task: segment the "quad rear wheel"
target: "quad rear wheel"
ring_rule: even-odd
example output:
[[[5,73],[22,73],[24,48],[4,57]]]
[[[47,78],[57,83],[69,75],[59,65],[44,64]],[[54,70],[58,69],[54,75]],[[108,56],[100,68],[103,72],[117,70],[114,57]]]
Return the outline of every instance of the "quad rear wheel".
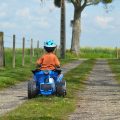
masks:
[[[66,82],[67,81],[63,80],[62,81],[57,83],[56,86],[56,94],[59,96],[63,96],[63,97],[67,94],[66,89]]]
[[[28,83],[28,99],[34,98],[38,93],[38,91],[36,87],[36,82],[32,80],[31,79]]]

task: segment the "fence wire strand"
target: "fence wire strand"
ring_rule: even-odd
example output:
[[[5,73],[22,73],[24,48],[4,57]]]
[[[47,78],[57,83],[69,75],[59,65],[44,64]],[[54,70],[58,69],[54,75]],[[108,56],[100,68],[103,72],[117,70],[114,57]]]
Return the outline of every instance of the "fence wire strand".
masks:
[[[31,60],[35,58],[33,57],[37,58],[43,54],[43,52],[42,48],[38,48],[38,46],[41,46],[37,44],[40,44],[40,40],[38,43],[38,40],[35,40],[31,38],[27,38],[27,39],[24,37],[14,35],[16,37],[12,37],[14,36],[12,35],[4,34],[3,39],[4,37],[3,42],[4,40],[5,57],[5,61],[6,63],[4,64],[7,64],[7,61],[11,61],[12,62],[11,65],[12,63],[14,68],[18,62],[16,61],[20,58],[22,63],[20,64],[24,66],[24,64],[23,64],[25,61],[25,55],[28,59],[28,56],[30,60],[28,61],[32,62]],[[13,44],[14,38],[15,40],[15,44]],[[23,37],[25,41],[24,40],[24,45],[23,43]],[[13,58],[15,59],[13,64]],[[30,41],[33,40],[33,42]],[[24,49],[23,47],[24,46]]]

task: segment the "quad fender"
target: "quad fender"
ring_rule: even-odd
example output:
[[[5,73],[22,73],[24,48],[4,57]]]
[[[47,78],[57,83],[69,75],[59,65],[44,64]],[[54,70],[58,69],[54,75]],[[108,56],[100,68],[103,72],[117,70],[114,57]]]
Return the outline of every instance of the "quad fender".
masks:
[[[57,82],[61,82],[63,79],[63,74],[59,74],[61,75],[58,75]]]

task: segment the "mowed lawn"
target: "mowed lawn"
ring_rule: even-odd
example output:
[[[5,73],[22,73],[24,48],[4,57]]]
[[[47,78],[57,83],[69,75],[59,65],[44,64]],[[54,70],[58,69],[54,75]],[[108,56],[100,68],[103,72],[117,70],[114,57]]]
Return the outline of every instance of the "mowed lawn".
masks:
[[[16,109],[8,113],[1,117],[0,116],[0,120],[67,120],[67,116],[72,112],[73,112],[76,106],[76,104],[75,104],[77,100],[77,95],[76,93],[80,90],[84,90],[84,82],[87,78],[89,74],[92,69],[95,62],[94,58],[89,60],[87,60],[77,67],[78,68],[73,69],[67,73],[65,75],[65,79],[67,82],[67,95],[65,98],[61,97],[51,96],[46,97],[44,96],[39,96],[33,99],[29,100],[22,105],[20,106]]]

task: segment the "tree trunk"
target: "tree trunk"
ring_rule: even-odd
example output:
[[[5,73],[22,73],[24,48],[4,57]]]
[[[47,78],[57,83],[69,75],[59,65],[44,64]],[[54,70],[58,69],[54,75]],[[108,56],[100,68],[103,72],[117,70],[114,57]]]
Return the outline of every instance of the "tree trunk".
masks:
[[[72,36],[71,47],[71,51],[76,54],[78,55],[80,52],[80,39],[81,25],[81,12],[82,12],[80,8],[75,8],[74,11],[74,19],[72,23],[72,28],[73,26],[72,31]]]
[[[64,59],[65,58],[66,44],[66,36],[65,23],[65,0],[61,0],[61,26],[60,30],[61,28],[60,35],[60,57]]]
[[[4,67],[5,65],[4,52],[4,44],[3,37],[4,33],[2,32],[0,32],[0,67]]]

